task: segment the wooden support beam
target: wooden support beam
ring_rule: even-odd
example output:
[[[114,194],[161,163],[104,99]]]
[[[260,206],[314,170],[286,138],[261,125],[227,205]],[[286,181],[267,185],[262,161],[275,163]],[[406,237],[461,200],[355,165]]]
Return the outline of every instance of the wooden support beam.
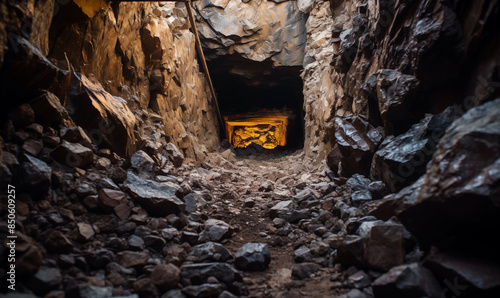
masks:
[[[188,13],[189,19],[191,24],[192,30],[195,36],[196,45],[199,56],[204,70],[208,80],[210,89],[212,96],[213,103],[215,106],[219,121],[219,126],[220,124],[219,130],[221,134],[225,132],[224,125],[224,121],[221,115],[216,95],[211,78],[203,51],[195,23],[195,22],[191,7],[190,2],[185,3]]]

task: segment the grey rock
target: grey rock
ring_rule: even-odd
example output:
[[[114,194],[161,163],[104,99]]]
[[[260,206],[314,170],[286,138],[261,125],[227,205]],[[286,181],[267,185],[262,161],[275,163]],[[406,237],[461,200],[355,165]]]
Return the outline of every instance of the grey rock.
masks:
[[[173,289],[168,291],[161,296],[161,298],[186,298],[186,297],[182,292],[180,289]]]
[[[336,117],[334,121],[335,131],[335,143],[333,148],[327,158],[327,164],[333,172],[338,173],[344,176],[349,176],[358,173],[368,175],[370,171],[370,164],[374,153],[377,147],[383,139],[383,134],[380,130],[375,128],[360,116],[349,116],[347,117]]]
[[[130,160],[131,166],[132,168],[136,170],[139,174],[146,173],[147,175],[152,173],[154,171],[155,167],[155,163],[153,159],[145,152],[141,150],[139,150],[133,154]]]
[[[392,136],[387,137],[382,143],[374,156],[371,168],[371,177],[375,180],[381,180],[389,186],[390,190],[394,192],[400,190],[416,181],[419,177],[425,173],[427,163],[431,160],[437,145],[447,128],[457,117],[456,113],[450,107],[442,113],[437,115],[428,115],[418,123],[412,126],[410,130],[396,137]]]
[[[369,275],[365,272],[361,270],[349,276],[348,280],[350,284],[354,287],[358,289],[361,289],[370,286],[371,282]]]
[[[236,277],[238,276],[236,271],[232,266],[226,263],[199,263],[195,264],[182,265],[181,270],[181,277],[183,284],[202,284],[207,282],[210,277],[214,277],[218,280],[226,284],[230,284],[235,281]]]
[[[42,296],[53,290],[58,288],[62,281],[62,276],[59,270],[55,268],[51,268],[42,266],[34,276],[33,275],[25,285],[30,289],[36,294]]]
[[[303,262],[305,263],[294,264],[293,268],[292,269],[292,277],[296,278],[297,279],[305,279],[310,277],[310,276],[318,271],[320,267],[318,264],[310,262]]]
[[[184,160],[184,155],[179,150],[173,143],[168,143],[164,148],[164,150],[169,158],[171,160],[175,167],[180,167],[182,164]]]
[[[288,219],[294,207],[294,205],[293,201],[289,200],[287,201],[282,201],[278,203],[270,209],[270,215],[271,219],[273,219],[277,217]]]
[[[182,292],[185,294],[189,297],[213,297],[217,296],[223,292],[226,288],[223,284],[219,284],[207,283],[206,284],[198,285],[193,285],[182,288]]]
[[[212,219],[208,219],[205,223],[205,228],[200,235],[199,242],[213,241],[217,242],[227,238],[231,236],[233,232],[233,228],[228,224],[220,220]]]
[[[192,251],[188,256],[187,260],[195,262],[224,262],[232,258],[230,252],[221,244],[213,242],[206,242],[208,243],[201,244],[194,246]]]
[[[155,181],[142,178],[129,171],[127,175],[127,179],[124,184],[124,187],[138,203],[152,215],[165,216],[170,214],[179,212],[185,209],[185,204],[178,196],[180,193],[180,188],[179,186],[169,182],[164,182],[160,183]]]
[[[295,262],[299,263],[304,262],[309,262],[312,260],[312,256],[311,251],[307,246],[303,245],[302,245],[293,252],[293,257]]]
[[[401,221],[409,231],[418,238],[419,242],[424,248],[442,243],[453,246],[460,246],[472,256],[496,255],[499,246],[494,245],[489,235],[496,233],[497,221],[500,211],[500,202],[498,194],[498,184],[500,180],[500,128],[500,98],[470,110],[450,125],[444,136],[440,140],[431,161],[427,166],[427,172],[412,195],[403,196],[397,205],[400,210],[399,217]]]
[[[235,266],[239,269],[245,271],[262,271],[266,269],[269,264],[271,260],[271,256],[269,248],[267,244],[261,243],[246,243],[236,252],[235,257]]]
[[[101,287],[89,285],[80,285],[79,288],[79,294],[81,298],[107,298],[112,297],[113,293],[113,288],[111,287]]]
[[[128,239],[129,248],[132,250],[139,251],[143,250],[144,248],[144,240],[140,237],[135,235],[131,235]]]
[[[27,154],[23,155],[26,160],[26,162],[21,163],[20,172],[21,170],[20,177],[21,180],[20,185],[25,189],[23,190],[27,192],[38,197],[45,195],[49,189],[52,181],[51,182],[52,169],[44,162],[38,159]]]

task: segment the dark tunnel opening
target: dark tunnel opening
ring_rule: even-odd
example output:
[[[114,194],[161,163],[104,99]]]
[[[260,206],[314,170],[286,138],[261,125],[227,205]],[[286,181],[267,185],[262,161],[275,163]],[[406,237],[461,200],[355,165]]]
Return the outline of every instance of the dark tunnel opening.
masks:
[[[304,144],[303,83],[300,75],[301,67],[274,67],[272,61],[254,62],[234,55],[221,57],[207,61],[212,78],[222,116],[225,120],[226,132],[228,125],[228,119],[236,119],[241,120],[248,124],[248,119],[259,119],[261,124],[256,126],[250,133],[256,137],[241,141],[247,145],[253,142],[247,140],[252,139],[265,139],[262,135],[269,127],[273,135],[275,132],[272,124],[267,125],[268,120],[272,121],[286,116],[286,145],[274,147],[278,149],[302,149]],[[256,144],[268,149],[274,149],[262,144],[257,140]],[[237,125],[232,131],[242,131],[242,127]],[[276,136],[268,136],[268,141]],[[235,143],[228,139],[236,148]],[[227,132],[225,138],[229,138]],[[248,136],[248,132],[243,135]]]

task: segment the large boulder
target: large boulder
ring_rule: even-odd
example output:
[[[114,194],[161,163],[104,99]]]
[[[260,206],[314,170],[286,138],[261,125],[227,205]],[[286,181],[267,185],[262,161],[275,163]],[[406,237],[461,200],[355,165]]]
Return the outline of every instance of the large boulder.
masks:
[[[381,69],[374,74],[367,80],[366,89],[371,90],[375,93],[378,101],[378,105],[386,133],[391,134],[398,130],[397,123],[404,123],[412,114],[412,107],[415,99],[414,92],[419,85],[418,79],[412,75],[404,74],[399,71],[391,69]]]
[[[377,147],[383,139],[383,134],[380,129],[377,129],[360,116],[350,116],[346,117],[338,117],[334,119],[335,133],[335,144],[332,150],[327,157],[327,164],[334,172],[346,176],[350,176],[357,173],[365,175],[368,175],[370,171],[370,163]]]
[[[444,257],[432,258],[433,262],[441,265],[435,267],[443,268],[450,267],[451,262],[459,271],[464,270],[469,275],[468,280],[481,279],[488,272],[479,269],[486,262],[495,269],[488,269],[489,272],[499,272],[498,253],[500,246],[491,235],[497,234],[500,223],[500,98],[470,110],[452,124],[440,141],[432,160],[427,167],[427,173],[418,182],[418,187],[414,188],[414,193],[402,195],[395,204],[401,221],[411,233],[417,237],[422,248],[427,249],[432,245],[436,247],[447,256],[458,254],[458,257],[447,257],[454,262],[443,261]],[[496,282],[483,287],[481,283],[471,281],[468,283],[480,289],[497,287]]]
[[[138,140],[134,130],[137,125],[135,116],[129,108],[126,101],[119,97],[114,96],[104,90],[100,84],[92,81],[85,76],[76,74],[72,77],[71,90],[66,107],[70,115],[74,122],[85,129],[88,135],[96,145],[106,144],[119,155],[129,157],[137,150],[138,144]]]
[[[407,228],[425,244],[435,244],[449,240],[450,237],[460,239],[477,239],[481,242],[469,244],[476,246],[480,243],[488,243],[491,236],[499,226],[500,204],[500,193],[499,188],[500,174],[500,99],[493,101],[472,109],[452,124],[440,141],[432,160],[427,167],[427,171],[414,195],[404,197],[400,205],[406,206],[398,215]]]
[[[373,160],[371,167],[371,175],[372,179],[384,181],[392,191],[397,191],[414,182],[425,173],[426,164],[430,161],[440,139],[443,135],[446,129],[458,116],[452,108],[447,108],[443,113],[436,115],[428,115],[418,123],[413,125],[411,129],[403,134],[396,136],[389,136],[384,140],[375,154]]]

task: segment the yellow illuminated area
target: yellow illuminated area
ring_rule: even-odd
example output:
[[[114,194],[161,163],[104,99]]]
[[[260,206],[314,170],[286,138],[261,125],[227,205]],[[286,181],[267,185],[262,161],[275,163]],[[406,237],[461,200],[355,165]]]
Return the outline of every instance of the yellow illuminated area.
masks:
[[[262,111],[257,113],[232,115],[224,116],[226,128],[226,135],[230,143],[236,148],[246,148],[252,143],[259,145],[266,149],[273,149],[279,146],[285,146],[287,141],[286,139],[288,123],[288,119],[292,112],[288,111],[282,111],[278,112],[272,111]]]

